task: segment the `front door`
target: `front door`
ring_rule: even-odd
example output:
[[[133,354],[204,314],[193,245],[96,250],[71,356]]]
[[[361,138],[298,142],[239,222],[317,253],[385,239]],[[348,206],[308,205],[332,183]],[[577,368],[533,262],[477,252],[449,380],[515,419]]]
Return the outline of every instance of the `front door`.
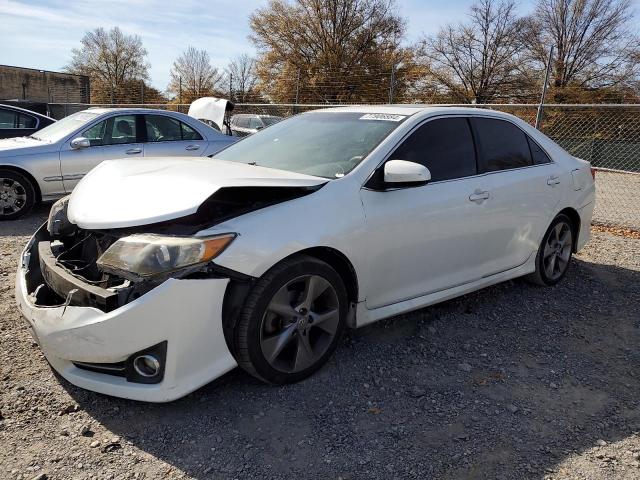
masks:
[[[477,176],[475,148],[468,119],[464,117],[444,117],[429,121],[416,129],[388,158],[412,161],[425,165],[431,171],[432,181],[424,186],[387,190],[363,188],[361,195],[366,217],[366,247],[371,259],[368,275],[366,308],[376,308],[454,287],[481,278],[486,258],[483,252],[487,231],[492,227],[487,223],[485,191],[487,192],[486,177]]]
[[[61,168],[65,191],[70,192],[82,177],[104,160],[143,157],[143,143],[139,140],[136,115],[114,115],[98,122],[77,136],[86,138],[91,142],[89,147],[73,149],[69,143],[63,146],[61,152]]]

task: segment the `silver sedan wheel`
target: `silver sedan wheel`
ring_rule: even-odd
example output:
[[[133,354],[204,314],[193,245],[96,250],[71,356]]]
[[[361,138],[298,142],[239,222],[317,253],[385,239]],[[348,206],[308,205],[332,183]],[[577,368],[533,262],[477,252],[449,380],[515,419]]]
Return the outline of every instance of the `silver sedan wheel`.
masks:
[[[25,187],[17,181],[13,179],[0,177],[0,215],[8,215],[13,214],[23,209],[27,202],[27,193]]]
[[[338,296],[332,285],[323,277],[316,275],[304,275],[287,282],[272,298],[263,316],[260,333],[260,341],[262,353],[271,367],[281,372],[296,373],[309,368],[327,352],[337,332],[340,321],[340,312]]]
[[[543,265],[545,273],[549,280],[553,281],[561,277],[567,268],[571,256],[572,248],[572,233],[571,228],[566,222],[559,222],[550,232],[544,247],[543,258]]]

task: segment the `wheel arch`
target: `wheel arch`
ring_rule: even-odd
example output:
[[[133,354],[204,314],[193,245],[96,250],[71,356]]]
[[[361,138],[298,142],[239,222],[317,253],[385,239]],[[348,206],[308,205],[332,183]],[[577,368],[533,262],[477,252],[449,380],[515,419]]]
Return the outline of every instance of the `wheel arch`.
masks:
[[[349,304],[349,314],[347,320],[347,326],[355,326],[355,310],[354,306],[358,303],[359,287],[356,270],[351,262],[345,254],[335,248],[323,246],[317,246],[295,251],[280,259],[268,268],[272,268],[295,255],[305,255],[325,262],[336,271],[344,283],[347,293]],[[252,277],[234,272],[224,297],[223,306],[223,324],[228,346],[232,349],[232,343],[229,339],[241,309],[250,291],[258,277]]]
[[[32,184],[36,194],[36,203],[38,203],[42,200],[42,196],[40,186],[33,175],[28,171],[22,168],[12,165],[0,164],[0,169],[12,171],[20,174],[26,177]]]
[[[573,241],[572,250],[575,254],[577,250],[578,241],[578,237],[580,233],[581,225],[581,219],[579,214],[574,208],[568,207],[560,211],[556,216],[562,214],[567,216],[570,220],[572,224],[573,230]]]
[[[302,250],[295,253],[292,255],[300,254],[307,255],[318,259],[328,264],[339,274],[345,285],[347,292],[349,302],[354,304],[358,302],[359,290],[358,280],[356,271],[353,265],[346,255],[334,248],[330,247],[314,247]]]

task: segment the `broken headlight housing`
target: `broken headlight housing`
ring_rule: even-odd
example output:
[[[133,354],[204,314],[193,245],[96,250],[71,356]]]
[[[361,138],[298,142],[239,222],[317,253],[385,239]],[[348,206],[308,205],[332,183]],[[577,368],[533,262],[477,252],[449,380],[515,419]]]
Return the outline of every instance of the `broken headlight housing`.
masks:
[[[134,280],[172,272],[191,266],[206,263],[217,256],[232,242],[236,235],[232,233],[211,237],[190,237],[166,236],[151,234],[136,234],[121,238],[112,244],[98,259],[97,264],[101,270],[119,275]]]
[[[67,195],[54,203],[51,208],[47,222],[47,229],[50,235],[54,238],[60,238],[74,233],[76,226],[69,221],[67,215],[67,211],[70,195]]]

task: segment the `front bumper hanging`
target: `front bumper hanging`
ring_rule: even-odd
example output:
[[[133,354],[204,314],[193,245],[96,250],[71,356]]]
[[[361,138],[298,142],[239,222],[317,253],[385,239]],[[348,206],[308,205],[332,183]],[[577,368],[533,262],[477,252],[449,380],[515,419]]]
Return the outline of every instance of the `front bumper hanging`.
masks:
[[[222,307],[229,278],[177,279],[170,278],[138,298],[121,306],[118,302],[118,293],[92,285],[70,274],[54,263],[40,230],[31,240],[22,254],[16,277],[16,301],[33,335],[52,367],[74,385],[101,393],[130,399],[157,402],[171,401],[185,395],[227,372],[237,365],[226,344],[222,323]],[[103,372],[91,366],[126,364],[136,352],[140,353],[162,344],[166,345],[162,381],[153,384],[130,381],[126,374],[118,375]],[[48,295],[47,305],[38,304],[38,293],[31,277],[43,279],[42,288],[49,288],[55,295]],[[61,300],[58,304],[52,304],[51,297]]]

